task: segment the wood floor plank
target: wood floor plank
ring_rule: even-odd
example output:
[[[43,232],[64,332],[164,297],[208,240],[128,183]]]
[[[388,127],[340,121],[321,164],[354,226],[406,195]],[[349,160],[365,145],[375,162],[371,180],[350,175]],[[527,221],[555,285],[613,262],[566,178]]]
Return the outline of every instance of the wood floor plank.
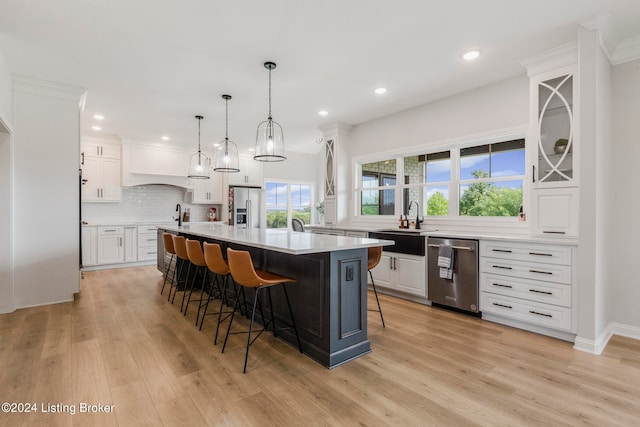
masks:
[[[218,426],[297,426],[472,425],[491,426],[606,425],[635,426],[640,412],[640,341],[614,336],[600,357],[574,350],[571,343],[492,323],[484,320],[383,295],[381,301],[387,327],[383,329],[376,313],[371,313],[367,328],[373,352],[329,371],[287,344],[265,333],[251,347],[247,374],[242,373],[246,335],[231,336],[226,353],[221,353],[222,340],[214,347],[215,316],[208,317],[202,332],[195,327],[196,303],[184,317],[179,309],[180,293],[172,306],[160,292],[163,277],[153,266],[87,272],[74,302],[25,309],[0,316],[0,397],[7,401],[59,402],[63,404],[98,403],[115,405],[113,414],[0,414],[0,426],[41,425],[63,426],[94,425],[132,426],[161,425]],[[248,327],[246,319],[235,319],[234,331]]]

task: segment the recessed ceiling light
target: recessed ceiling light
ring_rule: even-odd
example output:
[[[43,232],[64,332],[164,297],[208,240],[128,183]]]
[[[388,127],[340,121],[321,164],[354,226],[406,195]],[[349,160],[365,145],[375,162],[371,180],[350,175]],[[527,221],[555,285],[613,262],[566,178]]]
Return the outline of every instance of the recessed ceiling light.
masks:
[[[480,54],[480,52],[476,50],[471,50],[473,51],[466,52],[463,56],[464,59],[469,61],[478,58]]]
[[[213,147],[220,147],[220,143],[213,143]]]
[[[317,113],[321,116],[326,116],[328,115],[328,111],[324,110],[322,110]]]
[[[99,120],[103,120],[105,117],[103,115],[99,114],[95,114],[93,117],[94,119]]]
[[[92,126],[91,125],[91,129],[95,130],[96,131],[100,131],[102,128],[99,126],[94,126],[96,125]]]
[[[168,136],[162,136],[161,139],[165,141],[167,141],[171,138]]]
[[[374,90],[374,92],[377,94],[383,94],[387,92],[387,89],[383,87],[379,87]]]
[[[255,150],[255,148],[249,148],[248,151],[250,152],[254,152]]]

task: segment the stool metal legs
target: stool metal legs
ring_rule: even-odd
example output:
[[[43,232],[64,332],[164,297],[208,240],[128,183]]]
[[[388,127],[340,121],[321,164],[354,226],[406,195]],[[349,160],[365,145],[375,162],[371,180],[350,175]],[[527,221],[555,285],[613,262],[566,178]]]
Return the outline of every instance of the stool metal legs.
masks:
[[[380,314],[381,319],[383,327],[386,327],[380,305],[377,292],[371,270],[368,270],[370,275],[371,279],[372,286],[376,300],[378,308],[378,310],[368,310],[371,311],[378,311]]]

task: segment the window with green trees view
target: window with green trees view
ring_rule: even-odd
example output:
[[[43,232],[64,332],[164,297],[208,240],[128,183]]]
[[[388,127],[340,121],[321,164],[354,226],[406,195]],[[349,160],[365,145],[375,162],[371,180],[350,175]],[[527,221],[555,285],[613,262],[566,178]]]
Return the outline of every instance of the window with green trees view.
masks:
[[[361,179],[359,189],[360,215],[394,215],[405,214],[411,217],[420,214],[430,217],[465,216],[517,217],[523,204],[523,186],[525,171],[525,139],[517,139],[404,157],[360,164]],[[402,192],[398,194],[402,203],[398,210],[395,205],[396,189]],[[421,212],[416,212],[414,200],[421,206]]]
[[[310,184],[289,183],[277,182],[268,182],[265,184],[266,206],[266,218],[267,228],[288,228],[292,218],[299,218],[306,224],[310,224],[311,218],[311,211],[312,189]]]

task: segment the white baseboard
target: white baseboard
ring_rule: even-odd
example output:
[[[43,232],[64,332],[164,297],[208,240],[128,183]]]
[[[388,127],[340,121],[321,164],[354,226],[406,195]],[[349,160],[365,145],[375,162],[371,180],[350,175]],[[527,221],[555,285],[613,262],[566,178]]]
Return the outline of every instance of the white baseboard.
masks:
[[[93,271],[109,269],[114,269],[143,266],[154,265],[158,262],[154,260],[144,261],[132,262],[117,264],[98,265],[90,266],[86,266],[82,268],[82,271]]]
[[[611,322],[606,327],[596,340],[592,340],[576,337],[574,344],[574,349],[598,355],[602,353],[604,349],[613,335],[623,336],[634,339],[640,340],[640,327]]]

